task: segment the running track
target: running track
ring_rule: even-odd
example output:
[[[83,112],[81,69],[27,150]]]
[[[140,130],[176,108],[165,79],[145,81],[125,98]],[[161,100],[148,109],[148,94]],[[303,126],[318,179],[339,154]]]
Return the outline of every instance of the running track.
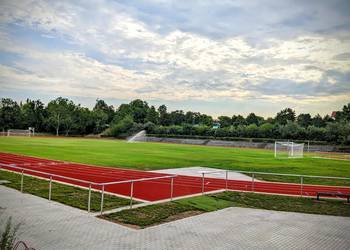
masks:
[[[25,170],[24,173],[33,175],[49,179],[51,174],[63,176],[91,182],[101,183],[128,180],[144,178],[167,176],[166,174],[118,168],[104,167],[45,159],[0,152],[0,164],[12,164],[18,167],[22,167],[31,170]],[[227,183],[227,188],[233,190],[250,191],[266,193],[293,195],[315,196],[317,191],[350,193],[350,187],[323,186],[317,185],[303,185],[303,188],[298,184],[271,182],[256,182],[236,180],[229,180]],[[134,182],[134,197],[142,200],[155,201],[170,198],[171,189],[170,188],[171,179],[162,179],[157,180],[138,182]],[[200,193],[202,192],[202,178],[189,176],[178,175],[174,179],[173,197],[178,197]],[[105,191],[121,195],[130,196],[131,183],[125,183],[123,184],[116,184],[105,186]],[[225,189],[226,183],[224,179],[209,178],[205,178],[205,192]],[[88,188],[89,184],[60,178],[53,176],[53,180],[81,186]],[[0,168],[15,170],[12,167],[0,166]],[[48,173],[42,174],[29,171],[34,170]],[[93,184],[92,188],[101,190],[101,186],[94,186]]]

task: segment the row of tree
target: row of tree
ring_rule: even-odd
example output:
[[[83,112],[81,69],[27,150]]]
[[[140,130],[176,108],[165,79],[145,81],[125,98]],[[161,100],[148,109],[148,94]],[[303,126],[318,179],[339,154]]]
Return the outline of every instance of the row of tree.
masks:
[[[327,115],[323,117],[319,115],[302,114],[296,115],[295,111],[289,108],[284,109],[277,113],[275,117],[266,119],[251,112],[246,118],[240,115],[226,116],[221,116],[216,119],[208,115],[190,111],[186,112],[179,110],[169,112],[164,104],[158,107],[151,106],[145,101],[137,99],[127,104],[122,104],[117,108],[107,104],[104,100],[98,99],[95,105],[91,110],[65,98],[60,97],[51,101],[46,105],[39,100],[32,100],[28,99],[23,103],[19,103],[9,98],[2,98],[0,102],[0,128],[4,131],[13,128],[27,129],[29,127],[34,127],[36,131],[67,135],[74,134],[78,135],[101,134],[108,136],[125,136],[143,129],[147,129],[149,133],[164,135],[181,135],[227,137],[249,137],[295,139],[322,140],[337,142],[347,141],[350,133],[350,103],[344,106],[341,111],[334,112],[331,116]]]

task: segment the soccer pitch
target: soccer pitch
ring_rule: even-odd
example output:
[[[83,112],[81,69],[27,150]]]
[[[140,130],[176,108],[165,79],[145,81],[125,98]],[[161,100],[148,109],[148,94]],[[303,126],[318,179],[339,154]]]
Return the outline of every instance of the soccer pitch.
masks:
[[[251,149],[201,146],[157,143],[129,143],[121,140],[99,139],[67,138],[52,138],[34,137],[30,138],[22,137],[0,137],[0,152],[9,152],[52,159],[106,166],[127,168],[145,170],[151,170],[195,166],[206,166],[224,169],[269,172],[294,174],[336,176],[341,177],[350,177],[350,161],[341,161],[325,159],[310,158],[306,157],[298,159],[274,159],[274,151],[255,149]]]

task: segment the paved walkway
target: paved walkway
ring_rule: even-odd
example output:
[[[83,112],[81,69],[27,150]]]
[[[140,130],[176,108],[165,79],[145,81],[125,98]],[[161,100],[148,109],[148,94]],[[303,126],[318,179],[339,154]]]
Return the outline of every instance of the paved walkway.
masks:
[[[205,177],[215,178],[220,179],[226,179],[226,171],[221,169],[212,168],[206,167],[195,166],[193,167],[180,168],[164,169],[151,171],[149,172],[168,174],[184,175],[187,176],[202,177],[202,173],[205,173]],[[236,180],[251,181],[253,178],[249,176],[241,173],[233,172],[228,172],[228,174],[227,178],[230,180]],[[254,179],[256,180],[254,181],[260,181],[258,180]]]
[[[0,186],[0,217],[1,223],[7,216],[12,216],[15,222],[22,222],[19,237],[37,250],[44,249],[105,249],[150,249],[154,250],[181,249],[209,250],[217,249],[349,249],[350,243],[350,219],[342,217],[311,215],[241,208],[230,208],[185,219],[141,230],[135,230],[93,217],[86,212],[27,194],[22,194],[15,190]]]

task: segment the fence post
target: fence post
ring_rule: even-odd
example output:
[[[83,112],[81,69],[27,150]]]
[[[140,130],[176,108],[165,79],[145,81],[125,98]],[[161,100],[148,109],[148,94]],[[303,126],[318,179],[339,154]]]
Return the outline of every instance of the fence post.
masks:
[[[204,193],[204,172],[202,172],[202,196]]]
[[[225,189],[227,192],[228,188],[228,170],[226,170],[225,183]]]
[[[300,176],[300,190],[301,194],[300,194],[302,198],[303,194],[303,176]]]
[[[52,176],[50,176],[49,187],[49,202],[51,200],[51,196],[52,186]]]
[[[130,196],[130,209],[132,209],[133,199],[133,195],[134,183],[135,182],[131,181],[131,185]]]
[[[105,189],[104,185],[102,185],[101,200],[101,204],[100,213],[102,216],[103,208],[104,194],[104,187]]]
[[[252,192],[254,192],[254,185],[255,181],[254,183],[255,179],[255,175],[256,174],[252,173]]]
[[[89,185],[88,201],[88,211],[90,214],[91,204],[91,182]]]
[[[173,187],[174,177],[172,177],[171,180],[171,191],[170,189],[171,192],[170,197],[170,201],[174,200],[173,199]]]
[[[24,170],[22,170],[21,177],[21,191],[23,194],[23,188],[24,174]]]

